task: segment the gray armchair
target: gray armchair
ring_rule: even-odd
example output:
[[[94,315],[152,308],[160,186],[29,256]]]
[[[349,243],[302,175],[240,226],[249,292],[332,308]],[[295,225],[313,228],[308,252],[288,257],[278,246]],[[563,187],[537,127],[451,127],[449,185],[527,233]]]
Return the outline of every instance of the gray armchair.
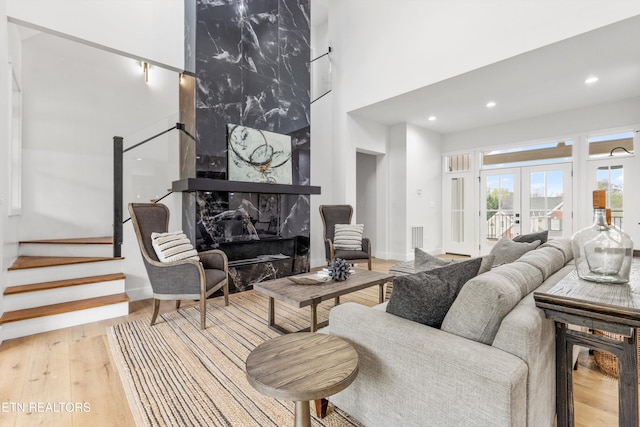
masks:
[[[353,209],[351,205],[321,205],[319,208],[323,226],[325,249],[327,264],[336,258],[341,258],[352,263],[359,262],[367,262],[369,271],[371,269],[371,244],[368,238],[362,238],[362,250],[345,250],[335,249],[333,245],[335,224],[350,224],[353,213]]]
[[[199,252],[200,262],[192,259],[173,262],[160,262],[152,245],[151,236],[153,232],[162,233],[168,231],[169,215],[169,210],[165,205],[157,203],[131,203],[128,207],[146,270],[153,290],[154,302],[154,309],[151,321],[151,326],[155,323],[159,310],[160,300],[176,300],[176,310],[180,307],[180,299],[200,300],[201,328],[206,329],[206,298],[216,291],[223,288],[225,305],[228,305],[228,261],[224,252],[217,250]]]

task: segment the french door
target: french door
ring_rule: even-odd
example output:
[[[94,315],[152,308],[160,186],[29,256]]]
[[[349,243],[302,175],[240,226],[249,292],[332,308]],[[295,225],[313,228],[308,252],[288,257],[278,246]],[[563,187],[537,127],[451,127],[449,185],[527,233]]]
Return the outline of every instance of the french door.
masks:
[[[556,164],[485,170],[481,171],[480,188],[479,248],[481,254],[489,253],[494,244],[504,236],[512,238],[518,235],[549,230],[549,238],[558,237],[570,237],[572,233],[572,206],[571,163]]]

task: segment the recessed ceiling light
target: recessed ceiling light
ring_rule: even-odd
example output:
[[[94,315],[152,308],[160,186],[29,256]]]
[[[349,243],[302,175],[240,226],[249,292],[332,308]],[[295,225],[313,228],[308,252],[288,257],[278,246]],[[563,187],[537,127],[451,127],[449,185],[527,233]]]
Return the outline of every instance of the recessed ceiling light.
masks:
[[[486,107],[491,108],[495,107],[496,106],[496,102],[492,101],[491,101],[486,104]]]
[[[431,116],[427,119],[430,121],[435,121],[436,119],[436,117],[435,116]]]
[[[591,76],[585,80],[585,84],[590,85],[596,83],[599,79],[599,78],[595,76]]]

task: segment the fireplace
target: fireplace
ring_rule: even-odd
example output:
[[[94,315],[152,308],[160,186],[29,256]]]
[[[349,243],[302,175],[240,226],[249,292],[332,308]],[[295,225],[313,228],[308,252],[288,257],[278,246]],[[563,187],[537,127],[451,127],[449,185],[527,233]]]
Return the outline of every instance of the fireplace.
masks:
[[[309,0],[236,0],[225,2],[185,1],[185,70],[180,83],[180,119],[187,131],[180,141],[180,181],[174,182],[173,191],[183,191],[183,229],[199,250],[219,248],[226,252],[230,261],[231,288],[237,291],[251,289],[251,283],[309,270],[310,195],[320,193],[320,188],[310,186],[310,55]],[[290,185],[229,180],[228,128],[231,124],[282,135],[291,140],[290,161],[287,167],[291,169]]]

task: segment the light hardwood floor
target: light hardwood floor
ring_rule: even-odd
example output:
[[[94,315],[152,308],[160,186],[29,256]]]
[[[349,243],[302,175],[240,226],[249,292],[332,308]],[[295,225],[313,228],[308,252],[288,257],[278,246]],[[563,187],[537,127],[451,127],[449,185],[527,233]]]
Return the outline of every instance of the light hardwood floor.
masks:
[[[113,324],[143,318],[150,319],[152,308],[151,300],[131,302],[129,316],[6,341],[0,347],[0,426],[133,426],[134,422],[128,407],[127,399],[108,347],[106,328]],[[617,381],[600,374],[592,356],[584,352],[580,355],[578,371],[574,371],[576,426],[608,426],[617,425]],[[374,270],[386,272],[396,261],[374,260],[373,266]],[[89,412],[78,411],[68,412],[68,403],[87,403]],[[173,310],[173,304],[165,303],[161,305],[161,312]],[[31,410],[30,405],[36,405],[36,411]]]

